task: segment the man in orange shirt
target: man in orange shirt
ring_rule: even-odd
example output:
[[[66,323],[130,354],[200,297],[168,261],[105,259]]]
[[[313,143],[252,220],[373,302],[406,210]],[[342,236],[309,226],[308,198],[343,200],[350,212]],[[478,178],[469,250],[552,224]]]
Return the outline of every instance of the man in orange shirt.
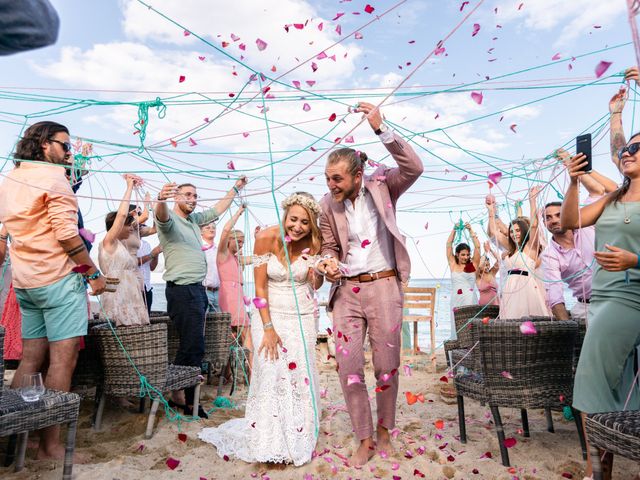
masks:
[[[71,163],[71,147],[68,129],[57,123],[47,121],[37,123],[28,128],[18,144],[14,155],[16,168],[10,172],[0,186],[0,218],[12,239],[10,250],[14,288],[22,317],[23,358],[14,377],[13,387],[19,387],[23,376],[39,372],[49,352],[49,366],[45,380],[46,388],[69,392],[72,374],[76,364],[80,337],[87,335],[87,300],[82,276],[72,270],[77,264],[88,267],[84,275],[95,295],[102,293],[106,286],[104,278],[94,264],[78,232],[77,221],[78,204],[65,173],[65,167]],[[38,458],[64,458],[64,448],[59,439],[59,427],[51,427],[43,431]]]

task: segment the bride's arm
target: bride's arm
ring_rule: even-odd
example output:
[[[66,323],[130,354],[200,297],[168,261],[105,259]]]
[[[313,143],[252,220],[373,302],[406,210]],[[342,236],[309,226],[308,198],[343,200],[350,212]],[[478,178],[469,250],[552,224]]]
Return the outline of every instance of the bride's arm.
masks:
[[[266,306],[258,309],[261,318],[264,330],[264,335],[258,351],[259,356],[265,349],[265,358],[273,360],[278,359],[278,345],[282,346],[282,341],[276,332],[271,320],[269,306],[267,271],[267,262],[259,262],[254,268],[255,297],[266,300]],[[254,255],[257,257],[271,253],[272,246],[275,244],[276,239],[272,232],[267,230],[258,234],[256,240],[254,247]]]

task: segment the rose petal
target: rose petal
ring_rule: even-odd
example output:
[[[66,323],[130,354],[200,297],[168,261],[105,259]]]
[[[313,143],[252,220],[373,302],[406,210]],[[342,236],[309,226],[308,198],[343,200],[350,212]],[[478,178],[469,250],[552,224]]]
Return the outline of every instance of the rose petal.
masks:
[[[82,265],[77,265],[74,267],[72,269],[73,272],[83,274],[87,272],[91,267],[90,266],[85,264],[80,264]]]
[[[513,376],[509,373],[511,372],[506,371],[502,371],[501,374],[503,377],[512,380],[513,378]]]
[[[515,438],[511,437],[510,438],[506,438],[503,443],[503,445],[507,448],[511,448],[517,444],[517,440]]]
[[[247,297],[248,296],[243,296],[243,301],[245,305],[245,306],[249,306],[251,303],[251,298]]]
[[[179,433],[178,436],[179,441],[184,442],[186,442],[187,438],[187,435],[183,433]]]
[[[445,375],[443,376],[441,376],[439,380],[444,383],[448,383],[449,381],[447,376]]]
[[[511,124],[509,128],[515,133],[517,133],[516,130],[517,124]]]
[[[496,184],[501,180],[502,176],[502,172],[496,172],[488,175],[488,179],[493,183]]]
[[[234,161],[231,161],[227,162],[227,168],[230,170],[235,170],[235,166],[233,162]]]
[[[409,365],[403,365],[404,375],[407,376],[411,376],[412,374],[411,366]]]
[[[308,112],[306,111],[310,111],[311,108],[309,104],[308,103],[304,103],[303,106],[303,111]]]
[[[193,138],[189,137],[189,142],[190,146],[194,146],[198,144],[197,143]]]
[[[472,37],[476,36],[478,33],[481,27],[480,26],[478,23],[474,23],[473,26]]]
[[[329,118],[328,120],[331,122],[335,121],[337,117],[336,113],[332,113]]]
[[[79,228],[79,235],[84,239],[90,243],[94,243],[96,235],[91,231],[87,229],[83,228]]]
[[[257,40],[256,38],[256,44],[259,51],[262,51],[266,49],[267,45],[268,44],[264,41],[258,38]]]
[[[367,246],[371,244],[371,242],[367,239],[366,239],[361,242],[361,248],[365,248]]]
[[[185,81],[186,77],[184,75],[180,75],[179,78],[179,83],[183,83]]]
[[[354,286],[352,289],[353,292],[357,294],[358,292],[359,294],[360,288],[361,287]]]
[[[595,70],[596,78],[600,78],[608,69],[611,66],[612,62],[602,61],[596,66]]]
[[[288,365],[289,370],[295,370],[297,368],[297,364],[294,362],[290,362]]]
[[[266,308],[268,304],[267,300],[263,298],[259,297],[255,297],[254,299],[253,297],[253,303],[255,307],[259,309]]]
[[[522,334],[527,335],[533,335],[537,334],[537,331],[533,322],[529,321],[525,321],[520,324],[520,330]]]
[[[444,427],[444,421],[442,420],[436,420],[434,423],[435,428],[439,430],[442,430]]]
[[[361,383],[361,379],[360,379],[359,375],[355,374],[351,374],[347,376],[347,384],[348,386]]]
[[[170,457],[166,460],[166,464],[169,469],[174,470],[179,466],[180,462],[180,460],[175,459],[171,457]]]
[[[291,243],[292,240],[290,236],[289,235],[285,235],[284,240],[287,243]]]

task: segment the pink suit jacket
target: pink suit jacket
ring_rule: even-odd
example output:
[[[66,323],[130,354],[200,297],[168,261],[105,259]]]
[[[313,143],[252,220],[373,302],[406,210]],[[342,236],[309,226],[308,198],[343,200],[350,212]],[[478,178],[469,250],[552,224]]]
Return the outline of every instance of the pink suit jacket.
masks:
[[[424,169],[422,162],[411,146],[396,134],[394,141],[384,145],[397,163],[399,167],[391,168],[381,165],[372,175],[363,177],[365,188],[370,193],[381,218],[392,235],[397,270],[399,278],[402,283],[408,283],[410,272],[410,258],[405,243],[405,238],[398,229],[396,218],[396,204],[400,196],[420,177]],[[348,250],[348,227],[344,203],[335,201],[330,194],[326,194],[321,201],[322,212],[320,218],[320,227],[322,235],[322,255],[333,255],[342,262],[346,261]],[[332,306],[332,299],[338,285],[333,283],[330,291],[328,304],[330,310]]]

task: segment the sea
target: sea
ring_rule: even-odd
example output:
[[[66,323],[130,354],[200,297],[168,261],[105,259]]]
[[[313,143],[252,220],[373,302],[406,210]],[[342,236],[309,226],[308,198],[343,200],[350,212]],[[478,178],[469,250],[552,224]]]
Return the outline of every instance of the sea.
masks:
[[[442,347],[444,341],[451,337],[451,308],[450,304],[451,294],[451,280],[447,279],[411,279],[409,287],[435,287],[437,294],[435,309],[436,331],[436,348]],[[164,292],[165,283],[153,283],[154,291],[152,310],[166,311],[166,300]],[[420,322],[418,326],[418,343],[423,350],[428,349],[430,344],[430,326],[428,322]],[[331,321],[326,312],[325,307],[320,307],[319,332],[326,332],[327,328],[332,326]],[[330,284],[326,281],[318,291],[318,300],[322,303],[328,299]],[[574,302],[570,291],[565,287],[565,297],[568,310],[572,307]],[[254,290],[253,283],[246,282],[244,288],[246,296],[253,296]]]

